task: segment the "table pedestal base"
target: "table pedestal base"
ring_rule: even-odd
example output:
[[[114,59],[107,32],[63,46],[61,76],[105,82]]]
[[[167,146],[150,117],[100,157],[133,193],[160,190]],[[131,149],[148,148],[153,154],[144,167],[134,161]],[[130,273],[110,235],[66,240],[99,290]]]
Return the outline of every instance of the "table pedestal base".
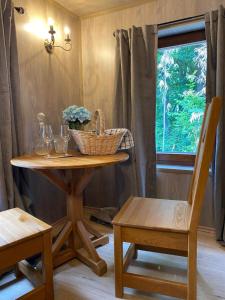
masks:
[[[76,232],[73,232],[73,228],[71,222],[69,221],[64,225],[65,221],[63,218],[52,227],[56,229],[60,224],[64,224],[62,230],[54,240],[52,252],[53,252],[53,260],[54,268],[74,258],[78,259],[91,268],[96,274],[100,276],[107,272],[107,266],[105,261],[100,258],[96,250],[97,247],[102,246],[108,243],[109,239],[107,235],[102,235],[92,228],[90,224],[86,220],[78,221],[76,225]],[[80,248],[73,247],[73,243],[70,244],[74,238],[76,240],[78,239],[80,243]]]
[[[102,235],[97,231],[85,220],[83,210],[83,191],[91,179],[92,178],[94,169],[73,170],[72,178],[69,184],[67,184],[57,176],[48,170],[39,170],[45,176],[53,183],[68,194],[67,205],[67,217],[53,224],[53,244],[52,251],[54,268],[74,258],[78,259],[91,268],[97,275],[102,276],[107,270],[107,266],[105,261],[101,259],[96,250],[97,247],[107,244],[109,241],[108,235]]]

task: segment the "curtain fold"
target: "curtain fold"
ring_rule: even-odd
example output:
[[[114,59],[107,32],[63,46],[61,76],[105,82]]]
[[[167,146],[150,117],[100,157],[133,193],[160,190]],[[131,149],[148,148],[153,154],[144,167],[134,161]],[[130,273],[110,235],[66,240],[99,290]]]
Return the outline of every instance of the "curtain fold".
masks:
[[[216,239],[225,245],[225,227],[224,229],[225,221],[225,168],[225,11],[222,5],[220,6],[218,11],[213,11],[205,15],[207,49],[207,80],[206,87],[207,101],[210,102],[213,96],[221,96],[223,99],[223,109],[218,127],[216,141],[215,159],[213,165],[213,201],[214,219],[216,231]]]
[[[15,114],[17,101],[20,94],[19,91],[19,81],[18,62],[17,47],[13,5],[11,1],[7,0],[1,0],[0,5],[0,38],[1,42],[0,57],[0,136],[0,210],[8,209],[15,206],[15,203],[21,204],[20,197],[16,187],[13,181],[13,177],[12,168],[10,164],[10,159],[14,156],[18,154],[18,145],[16,136],[16,128],[15,126],[19,111]],[[15,175],[18,179],[18,175],[16,172]]]
[[[142,28],[133,27],[128,30],[119,30],[115,32],[116,44],[116,59],[115,88],[114,127],[124,127],[130,129],[134,137],[135,147],[130,152],[130,163],[125,166],[121,165],[116,167],[117,171],[117,187],[121,186],[120,189],[124,198],[131,194],[141,196],[156,197],[156,156],[155,133],[156,88],[156,70],[157,48],[157,27],[153,25],[149,25]],[[123,182],[123,186],[120,185],[122,173],[127,180]]]
[[[113,127],[130,129],[134,137],[135,144],[135,148],[128,151],[130,157],[129,161],[114,166],[106,167],[96,173],[85,194],[86,201],[87,206],[104,207],[115,207],[120,208],[130,195],[156,197],[156,168],[155,123],[156,93],[156,78],[157,38],[157,26],[146,26],[142,28],[133,27],[128,30],[118,30],[114,33],[116,41],[115,70],[115,81],[113,111]]]

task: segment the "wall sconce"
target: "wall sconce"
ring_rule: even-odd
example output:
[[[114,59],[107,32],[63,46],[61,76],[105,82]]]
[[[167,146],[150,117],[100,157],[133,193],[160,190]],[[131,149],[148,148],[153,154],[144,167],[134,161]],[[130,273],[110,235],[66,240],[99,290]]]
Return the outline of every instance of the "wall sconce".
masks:
[[[65,40],[64,38],[65,44],[65,46],[56,45],[55,42],[55,36],[56,32],[54,29],[54,21],[51,19],[49,19],[48,24],[49,22],[50,30],[48,31],[50,35],[50,39],[45,39],[44,44],[46,51],[50,54],[52,54],[55,47],[56,48],[60,48],[64,50],[65,51],[69,51],[72,49],[72,45],[70,35],[70,31],[68,27],[66,27],[64,28],[65,36]]]

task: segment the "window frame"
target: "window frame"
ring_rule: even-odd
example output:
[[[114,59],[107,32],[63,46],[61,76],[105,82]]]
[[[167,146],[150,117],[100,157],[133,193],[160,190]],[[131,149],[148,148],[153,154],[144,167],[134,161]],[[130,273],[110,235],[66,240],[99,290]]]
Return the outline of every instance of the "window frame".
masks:
[[[162,37],[158,39],[158,49],[188,44],[191,43],[203,41],[206,41],[205,29],[200,29],[202,30],[198,30],[184,33],[170,36]],[[195,161],[196,154],[190,153],[177,153],[161,152],[157,152],[156,156],[157,164],[172,165],[176,165],[193,166]]]

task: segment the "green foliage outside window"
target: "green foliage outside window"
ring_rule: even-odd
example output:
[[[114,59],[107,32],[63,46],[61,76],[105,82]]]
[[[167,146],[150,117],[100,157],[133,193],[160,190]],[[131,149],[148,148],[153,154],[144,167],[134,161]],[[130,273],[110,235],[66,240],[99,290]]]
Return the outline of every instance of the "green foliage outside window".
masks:
[[[206,67],[207,59],[207,51],[205,41],[167,48],[158,49],[158,66],[157,87],[156,120],[156,138],[157,152],[192,153],[196,153],[205,106]]]

